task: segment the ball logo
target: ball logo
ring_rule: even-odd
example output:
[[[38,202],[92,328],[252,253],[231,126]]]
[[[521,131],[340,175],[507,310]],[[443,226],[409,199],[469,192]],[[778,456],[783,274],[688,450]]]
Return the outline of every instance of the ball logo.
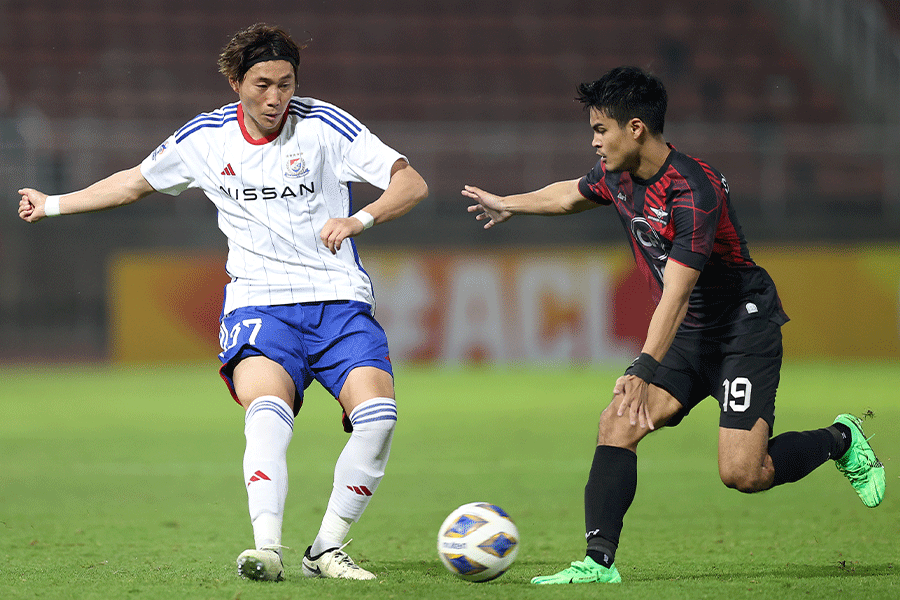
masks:
[[[446,541],[442,543],[442,548],[448,550],[463,550],[467,548],[468,544],[461,542],[452,542]]]

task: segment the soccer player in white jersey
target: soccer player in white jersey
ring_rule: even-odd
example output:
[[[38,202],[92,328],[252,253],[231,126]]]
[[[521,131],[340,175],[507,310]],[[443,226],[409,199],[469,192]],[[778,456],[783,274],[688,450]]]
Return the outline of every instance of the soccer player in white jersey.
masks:
[[[342,549],[351,524],[359,519],[383,476],[397,417],[393,380],[385,332],[375,320],[371,280],[362,268],[352,238],[373,225],[402,216],[428,195],[427,184],[402,155],[384,144],[353,117],[333,105],[315,99],[293,97],[298,80],[299,48],[284,30],[259,23],[236,34],[219,57],[219,66],[240,101],[194,118],[165,141],[138,166],[119,172],[74,193],[50,196],[31,188],[20,189],[19,216],[31,224],[49,216],[96,211],[130,204],[156,191],[176,195],[188,188],[201,188],[217,207],[219,228],[227,235],[229,251],[226,268],[232,280],[226,287],[220,332],[222,375],[236,401],[246,409],[243,469],[255,545],[238,556],[238,573],[245,578],[282,581],[282,524],[288,485],[286,452],[305,389],[316,379],[337,399],[344,411],[344,427],[351,435],[336,463],[333,488],[320,529],[302,561],[303,576],[374,580],[374,574],[357,566]],[[352,215],[350,182],[367,182],[385,191],[377,200]]]

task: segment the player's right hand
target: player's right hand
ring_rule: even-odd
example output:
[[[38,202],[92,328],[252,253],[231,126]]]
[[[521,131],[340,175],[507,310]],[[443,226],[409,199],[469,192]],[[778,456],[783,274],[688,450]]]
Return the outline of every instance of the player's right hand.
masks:
[[[620,417],[627,415],[632,426],[639,426],[643,429],[655,430],[655,426],[649,412],[648,400],[649,392],[649,384],[643,380],[633,375],[624,375],[617,380],[614,389],[614,400],[619,399],[617,414]]]
[[[324,244],[332,254],[336,254],[341,248],[342,243],[346,238],[358,235],[364,231],[364,225],[356,218],[351,216],[344,218],[332,218],[327,221],[320,233],[320,238]]]
[[[47,195],[30,188],[23,188],[18,191],[20,198],[18,210],[19,217],[27,222],[32,223],[36,222],[46,217],[44,206],[46,201]]]
[[[484,226],[485,230],[512,217],[512,212],[506,210],[501,197],[491,194],[473,186],[466,185],[461,193],[465,196],[476,201],[478,203],[468,207],[468,212],[472,213],[476,213],[476,220],[489,220]]]

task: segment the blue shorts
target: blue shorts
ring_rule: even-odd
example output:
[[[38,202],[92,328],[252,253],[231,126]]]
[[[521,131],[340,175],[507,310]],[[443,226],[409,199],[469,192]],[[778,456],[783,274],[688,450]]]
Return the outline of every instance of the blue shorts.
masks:
[[[220,373],[237,402],[232,377],[234,368],[245,357],[262,355],[280,364],[290,375],[296,386],[294,408],[295,416],[302,405],[304,391],[315,379],[337,399],[350,370],[360,366],[373,366],[393,375],[385,331],[371,314],[371,306],[356,300],[286,305],[241,307],[222,317],[220,328],[220,345],[224,350],[218,355],[223,364]]]

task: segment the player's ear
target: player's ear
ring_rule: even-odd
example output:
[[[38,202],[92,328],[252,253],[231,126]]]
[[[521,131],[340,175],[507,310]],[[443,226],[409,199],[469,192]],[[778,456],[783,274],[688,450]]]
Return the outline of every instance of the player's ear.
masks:
[[[240,82],[235,79],[231,78],[229,78],[229,83],[231,87],[235,93],[239,93],[240,86]]]
[[[632,135],[633,139],[637,140],[643,135],[646,130],[646,126],[641,119],[637,118],[632,118],[628,124],[628,132]]]

